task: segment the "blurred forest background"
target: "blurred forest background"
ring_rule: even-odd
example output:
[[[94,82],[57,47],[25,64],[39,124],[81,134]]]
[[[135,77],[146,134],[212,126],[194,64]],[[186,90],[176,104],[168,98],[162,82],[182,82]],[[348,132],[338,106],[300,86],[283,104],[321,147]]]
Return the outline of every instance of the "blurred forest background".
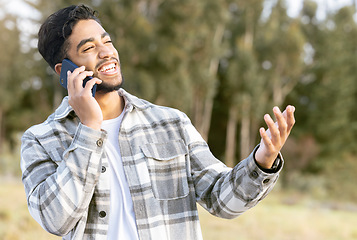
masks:
[[[187,113],[196,127],[208,142],[214,154],[231,167],[247,155],[259,141],[258,128],[264,126],[263,117],[276,105],[283,109],[289,104],[296,105],[296,124],[289,140],[283,150],[286,163],[280,180],[281,188],[286,190],[307,193],[315,198],[357,202],[357,106],[357,1],[338,9],[333,9],[326,5],[323,19],[317,16],[318,4],[311,0],[304,0],[302,10],[294,17],[287,15],[287,3],[282,0],[145,0],[83,0],[82,2],[96,9],[104,27],[111,35],[120,55],[125,82],[124,88],[131,93],[158,104],[174,107]],[[37,31],[45,17],[62,7],[79,2],[62,0],[51,1],[39,0],[25,0],[26,10],[22,16],[6,10],[8,2],[0,1],[0,43],[2,47],[0,58],[0,175],[20,177],[19,157],[20,137],[25,129],[44,120],[59,104],[66,92],[60,86],[57,75],[49,68],[37,51]]]

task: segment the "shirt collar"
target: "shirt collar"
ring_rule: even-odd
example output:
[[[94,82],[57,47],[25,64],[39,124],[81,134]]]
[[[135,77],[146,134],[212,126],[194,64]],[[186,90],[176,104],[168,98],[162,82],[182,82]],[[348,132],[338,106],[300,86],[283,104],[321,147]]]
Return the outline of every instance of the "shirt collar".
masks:
[[[126,108],[130,111],[134,108],[138,109],[139,110],[144,110],[150,107],[151,105],[152,104],[147,101],[142,99],[140,99],[135,96],[130,94],[123,89],[121,87],[118,92],[120,96],[122,96],[124,99]]]
[[[64,97],[59,107],[55,110],[54,115],[54,120],[59,120],[67,117],[72,111],[74,112],[72,107],[69,105],[68,100],[68,96]]]
[[[143,110],[149,108],[151,104],[148,102],[142,99],[140,99],[135,96],[130,94],[123,89],[122,88],[118,90],[118,94],[124,98],[126,108],[131,112],[134,108],[138,109],[139,110]],[[73,108],[69,105],[68,100],[68,96],[64,97],[59,107],[55,110],[54,115],[54,120],[59,120],[65,118],[70,114],[73,112],[73,114],[75,114]]]

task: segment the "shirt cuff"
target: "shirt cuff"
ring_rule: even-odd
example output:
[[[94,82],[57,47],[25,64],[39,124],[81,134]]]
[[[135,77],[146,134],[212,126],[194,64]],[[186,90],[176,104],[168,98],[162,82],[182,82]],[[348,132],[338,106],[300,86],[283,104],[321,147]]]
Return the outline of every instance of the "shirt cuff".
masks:
[[[76,144],[76,145],[89,150],[95,152],[99,154],[102,153],[107,138],[107,134],[106,131],[102,130],[95,130],[86,126],[81,123],[79,123],[74,139],[72,144]]]

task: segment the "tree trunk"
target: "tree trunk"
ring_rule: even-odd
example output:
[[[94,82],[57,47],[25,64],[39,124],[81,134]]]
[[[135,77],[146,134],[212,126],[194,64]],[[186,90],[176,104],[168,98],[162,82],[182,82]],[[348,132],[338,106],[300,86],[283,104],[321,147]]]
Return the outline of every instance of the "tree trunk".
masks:
[[[5,128],[3,126],[3,112],[1,108],[0,110],[0,153],[2,152],[3,148],[4,130]]]
[[[256,146],[258,142],[257,141],[257,135],[259,131],[260,125],[259,126],[260,122],[261,121],[257,121],[259,120],[255,118],[253,119],[252,117],[251,126],[250,137],[249,148],[251,152],[255,146]],[[260,140],[259,141],[260,143]]]
[[[209,77],[214,83],[209,83],[208,89],[201,95],[195,90],[193,100],[194,98],[194,109],[193,114],[194,124],[204,139],[208,141],[210,127],[212,115],[214,98],[215,94],[215,82],[217,81],[217,74],[219,63],[219,56],[215,56],[215,52],[214,55],[210,61],[208,69]],[[212,46],[215,49],[219,48],[222,41],[223,36],[225,28],[223,24],[217,26],[213,39]]]
[[[251,98],[249,97],[250,93],[247,93],[242,96],[241,115],[240,147],[240,160],[246,158],[249,154],[251,150],[251,111]],[[253,52],[254,34],[254,20],[253,22],[254,16],[253,11],[249,6],[246,9],[246,21],[245,19],[246,28],[244,36],[244,44],[243,49],[248,52]],[[245,81],[252,81],[248,78],[249,74],[245,73]],[[246,70],[249,71],[251,70]]]
[[[251,120],[250,115],[251,105],[249,97],[245,96],[243,99],[243,103],[241,107],[242,108],[241,113],[241,121],[240,142],[240,159],[242,159],[246,158],[249,154],[251,150],[250,145],[251,139],[250,141],[251,131]]]
[[[208,94],[207,92],[205,103],[204,105],[202,125],[202,135],[205,140],[208,141],[208,137],[210,128],[211,121],[213,108],[213,104],[216,91],[215,92],[214,86],[217,84],[213,83],[212,85],[212,89],[208,89]],[[212,45],[214,49],[218,49],[220,46],[222,42],[223,37],[225,28],[224,24],[219,24],[216,29],[214,36]],[[215,83],[217,80],[217,75],[219,63],[219,56],[215,56],[211,59],[209,67],[209,75],[213,80]]]
[[[273,81],[273,90],[272,88],[273,94],[273,101],[275,105],[280,106],[284,103],[286,97],[295,87],[298,83],[299,82],[298,78],[293,78],[288,81],[289,82],[283,83],[282,79],[284,78],[283,69],[284,62],[285,60],[282,55],[279,55],[278,58],[277,65],[274,76]]]
[[[202,136],[207,142],[208,140],[208,138],[211,121],[213,106],[213,97],[210,97],[206,99],[205,103],[203,116],[201,128]]]
[[[227,122],[226,139],[225,158],[225,162],[227,166],[232,167],[235,165],[236,143],[236,134],[237,126],[238,112],[237,107],[233,104],[232,104],[229,109],[228,124]]]
[[[204,101],[202,96],[200,93],[199,89],[196,88],[195,92],[194,90],[193,93],[193,106],[192,110],[193,116],[192,118],[193,124],[197,129],[200,133],[202,135],[203,135],[202,128],[203,110],[203,101]]]

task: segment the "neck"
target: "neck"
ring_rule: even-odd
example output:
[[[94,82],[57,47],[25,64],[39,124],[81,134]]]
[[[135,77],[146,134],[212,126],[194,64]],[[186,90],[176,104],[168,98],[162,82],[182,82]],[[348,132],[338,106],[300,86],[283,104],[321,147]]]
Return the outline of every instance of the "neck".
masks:
[[[103,120],[106,120],[113,119],[119,116],[123,110],[124,106],[124,99],[119,95],[117,91],[113,91],[113,92],[102,94],[99,93],[101,92],[96,93],[95,97],[101,108],[103,115]]]

